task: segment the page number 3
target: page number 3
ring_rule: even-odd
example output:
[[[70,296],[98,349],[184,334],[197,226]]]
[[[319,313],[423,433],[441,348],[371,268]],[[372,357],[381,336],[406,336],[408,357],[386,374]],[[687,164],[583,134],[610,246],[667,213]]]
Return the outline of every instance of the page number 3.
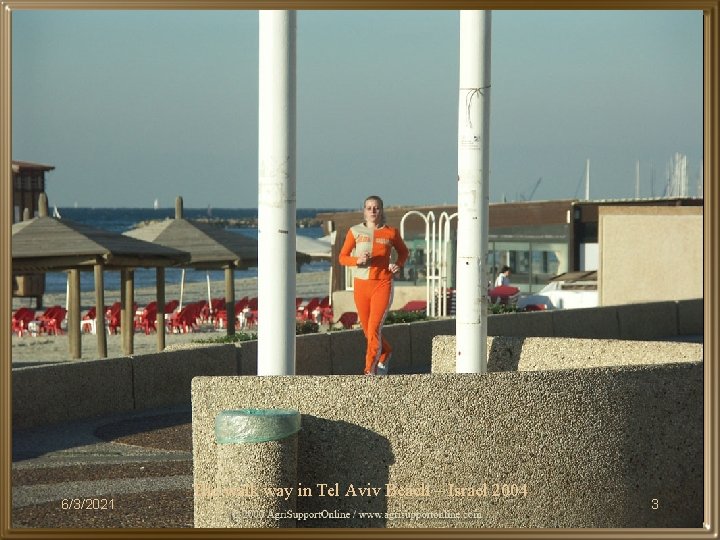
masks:
[[[652,499],[652,504],[651,508],[656,511],[659,507],[659,500],[657,499]]]

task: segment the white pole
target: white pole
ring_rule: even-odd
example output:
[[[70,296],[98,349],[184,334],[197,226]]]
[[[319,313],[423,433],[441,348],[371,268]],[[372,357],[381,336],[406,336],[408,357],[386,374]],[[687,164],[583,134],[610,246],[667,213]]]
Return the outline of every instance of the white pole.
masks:
[[[435,217],[433,211],[428,211],[428,231],[427,233],[429,241],[425,243],[428,245],[427,262],[427,268],[426,272],[428,277],[428,303],[426,307],[428,315],[432,317],[436,316],[435,310],[436,280],[436,252],[435,247],[436,229]]]
[[[640,164],[639,160],[636,160],[636,171],[635,194],[635,198],[638,199],[640,198]]]
[[[183,304],[184,283],[185,279],[185,269],[183,268],[181,272],[181,279],[180,290],[179,301],[178,310],[182,310]]]
[[[430,232],[429,223],[429,216],[424,215],[418,211],[412,210],[404,214],[405,215],[401,218],[400,229],[401,238],[405,239],[404,227],[404,223],[407,217],[414,214],[420,216],[423,220],[425,224],[425,241],[426,263],[426,306],[429,310],[430,300],[429,259],[429,230]]]
[[[295,375],[295,301],[296,291],[295,256],[296,234],[296,12],[284,10],[280,11],[259,10],[259,164],[258,177],[259,198],[258,211],[258,321],[258,375]]]
[[[487,371],[487,316],[486,263],[489,204],[489,153],[490,55],[491,11],[460,11],[460,59],[458,133],[458,200],[457,277],[456,354],[456,372],[461,373],[483,373]]]
[[[585,200],[590,200],[590,160],[588,159],[586,160],[585,179]]]
[[[208,304],[209,313],[212,315],[210,316],[214,315],[212,308],[211,287],[209,272],[206,271],[207,292]]]
[[[440,296],[441,300],[439,316],[443,317],[447,316],[447,305],[448,273],[448,250],[450,243],[450,223],[452,219],[457,217],[457,212],[450,215],[443,211],[439,218],[440,224],[439,229],[441,236],[439,241],[440,251]]]

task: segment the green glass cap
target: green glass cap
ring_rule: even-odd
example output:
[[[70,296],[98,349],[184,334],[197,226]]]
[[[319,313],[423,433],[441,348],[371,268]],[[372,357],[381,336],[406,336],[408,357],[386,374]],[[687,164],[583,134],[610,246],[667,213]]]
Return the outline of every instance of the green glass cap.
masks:
[[[221,444],[254,443],[280,440],[300,431],[301,417],[299,411],[287,409],[241,409],[221,411],[215,418],[215,429],[216,443]]]

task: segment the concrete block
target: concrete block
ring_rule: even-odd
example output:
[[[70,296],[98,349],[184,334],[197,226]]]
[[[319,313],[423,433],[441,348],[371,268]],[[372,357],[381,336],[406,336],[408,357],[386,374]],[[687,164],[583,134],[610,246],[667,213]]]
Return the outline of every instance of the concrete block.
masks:
[[[309,334],[297,336],[296,341],[296,375],[328,375],[332,373],[332,364],[330,352],[330,337],[329,333],[320,333],[316,334]]]
[[[134,410],[132,366],[129,358],[80,361],[60,364],[12,369],[12,407],[13,429],[19,429],[65,422],[75,420]]]
[[[416,322],[410,325],[410,331],[412,351],[412,360],[411,373],[429,373],[431,369],[433,354],[433,341],[436,336],[443,335],[455,335],[455,318]],[[454,357],[454,343],[453,345],[453,359]]]
[[[389,374],[393,374],[410,373],[412,364],[412,353],[410,327],[411,325],[407,323],[399,323],[390,325],[383,326],[382,333],[383,338],[388,341],[393,350],[389,370]]]
[[[704,331],[704,298],[698,298],[700,299],[682,300],[677,302],[678,314],[678,335],[703,335]]]
[[[560,337],[618,339],[620,335],[619,319],[617,313],[617,306],[606,306],[604,307],[552,310],[547,313],[552,317],[554,331],[553,336]]]
[[[366,346],[366,341],[362,330],[343,330],[330,332],[330,349],[332,361],[332,374],[362,374],[364,369]]]
[[[298,483],[311,488],[313,494],[297,498],[297,512],[383,512],[374,519],[310,519],[301,526],[320,527],[597,528],[701,528],[703,519],[703,366],[701,362],[652,366],[465,374],[423,374],[373,378],[340,376],[310,377],[200,377],[193,380],[194,487],[216,484],[217,445],[211,444],[215,414],[228,408],[296,408],[303,416],[298,442]],[[353,496],[353,489],[369,486],[379,489],[372,497]],[[320,484],[340,487],[337,496],[320,496]],[[655,498],[665,502],[665,512],[654,511],[648,502]],[[433,519],[431,512],[454,512],[456,519]],[[419,519],[404,519],[399,512],[427,514]],[[468,496],[470,490],[487,490],[488,496]],[[409,496],[397,496],[401,486]]]
[[[133,384],[135,399],[135,408],[140,410],[178,404],[190,403],[190,394],[191,382],[194,377],[204,375],[237,375],[236,347],[230,343],[228,345],[207,346],[156,353],[131,357],[133,373]]]
[[[456,335],[440,335],[432,338],[432,344],[431,373],[451,373],[455,372],[456,360]]]
[[[657,302],[643,304],[630,304],[617,306],[621,339],[636,339],[645,340],[659,338],[673,337],[678,335],[678,310],[675,301]]]
[[[703,361],[703,343],[670,342],[560,338],[515,337],[499,336],[488,338],[487,347],[488,360],[487,367],[488,372],[553,370],[636,365],[645,365]],[[455,373],[455,336],[438,336],[433,341],[433,356],[432,365],[433,373]]]
[[[535,336],[546,337],[553,336],[554,329],[553,324],[552,313],[548,311],[536,312],[503,314],[489,315],[487,319],[488,328],[487,333],[488,336]]]

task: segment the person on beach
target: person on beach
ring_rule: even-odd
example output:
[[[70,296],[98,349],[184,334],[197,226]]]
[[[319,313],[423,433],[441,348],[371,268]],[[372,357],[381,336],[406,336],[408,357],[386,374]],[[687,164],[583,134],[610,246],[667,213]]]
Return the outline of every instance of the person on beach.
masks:
[[[509,276],[511,272],[511,268],[506,265],[501,268],[501,270],[496,279],[494,285],[495,287],[506,286],[510,286],[510,280]]]
[[[353,267],[354,299],[357,311],[367,342],[364,371],[366,375],[387,374],[392,348],[382,336],[382,327],[392,301],[393,293],[393,279],[401,270],[408,256],[408,250],[397,229],[386,224],[384,215],[382,198],[373,194],[365,199],[363,207],[363,222],[350,228],[340,251],[339,260],[341,265]],[[393,247],[397,255],[395,262],[391,262],[391,255]]]

